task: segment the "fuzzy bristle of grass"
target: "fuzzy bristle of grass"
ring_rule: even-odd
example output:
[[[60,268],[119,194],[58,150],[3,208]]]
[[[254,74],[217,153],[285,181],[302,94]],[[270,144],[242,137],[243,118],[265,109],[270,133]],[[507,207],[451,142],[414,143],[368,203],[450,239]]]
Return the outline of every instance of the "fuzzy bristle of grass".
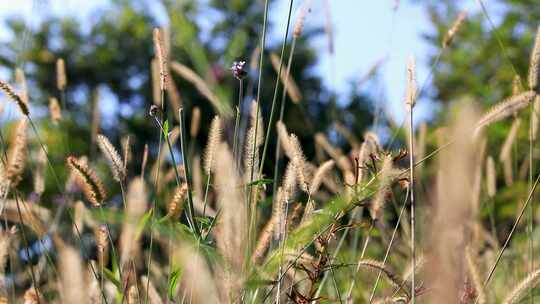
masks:
[[[209,85],[198,74],[188,67],[178,62],[174,61],[171,64],[171,69],[176,73],[187,81],[193,84],[198,91],[202,95],[216,108],[221,109],[220,102],[219,98],[215,94],[211,89]]]
[[[149,147],[148,149],[148,144],[145,144],[143,152],[143,155],[141,165],[141,172],[140,176],[144,177],[145,175],[145,171],[148,159],[148,153]]]
[[[166,216],[172,219],[178,219],[180,216],[183,209],[184,201],[185,201],[188,188],[186,183],[183,183],[179,188],[178,186],[173,197],[169,203],[167,207],[167,214]]]
[[[160,304],[164,303],[156,288],[150,279],[146,276],[142,276],[141,279],[141,284],[143,288],[143,292],[144,294],[148,294],[148,299],[150,304]]]
[[[251,258],[252,263],[257,263],[261,260],[269,246],[271,242],[273,236],[274,226],[275,228],[276,216],[272,215],[263,228],[259,234],[256,245]]]
[[[106,197],[106,193],[103,184],[92,169],[78,159],[73,156],[69,156],[66,160],[67,165],[72,171],[75,175],[76,180],[82,188],[86,198],[94,207],[98,207],[102,205]]]
[[[29,99],[27,83],[26,78],[24,72],[21,68],[16,68],[15,71],[15,79],[20,89],[20,94],[21,98],[25,104],[29,105]]]
[[[158,60],[159,59],[153,58],[151,61],[151,69],[152,91],[152,98],[153,104],[159,108],[161,108],[161,87],[160,66]]]
[[[298,86],[296,82],[291,75],[287,75],[287,72],[285,68],[281,68],[281,75],[279,75],[280,79],[284,86],[289,97],[294,104],[299,104],[302,99],[302,95]],[[270,60],[275,72],[279,74],[280,68],[280,59],[278,55],[272,52],[270,55]]]
[[[306,160],[302,150],[300,142],[297,136],[292,133],[289,138],[289,141],[291,145],[292,154],[292,161],[295,168],[297,179],[300,189],[306,193],[309,193],[309,189],[306,174],[305,166]]]
[[[276,124],[276,128],[278,136],[278,140],[280,141],[280,145],[285,153],[285,155],[291,159],[293,158],[294,152],[292,146],[290,142],[289,134],[284,123],[282,121],[278,121]]]
[[[103,154],[107,159],[114,178],[116,181],[121,182],[125,179],[126,175],[125,166],[124,162],[121,157],[117,150],[112,144],[107,137],[99,133],[97,137],[97,142],[99,147]]]
[[[47,156],[44,150],[41,150],[36,153],[38,155],[35,157],[36,161],[36,168],[35,166],[33,177],[34,177],[33,181],[34,185],[34,192],[40,195],[45,191],[45,179],[47,159]]]
[[[153,33],[153,39],[155,55],[156,56],[159,69],[160,81],[160,87],[161,91],[165,91],[167,88],[167,83],[166,85],[168,75],[167,74],[167,57],[166,50],[163,43],[162,31],[158,28],[154,28]]]
[[[540,73],[540,25],[537,29],[537,31],[534,46],[532,50],[530,58],[529,71],[528,78],[529,88],[539,93],[538,82],[538,76]]]
[[[61,278],[61,286],[63,303],[87,303],[86,285],[84,281],[84,274],[82,262],[79,251],[67,245],[62,245],[59,251],[59,271]]]
[[[140,243],[136,233],[137,225],[148,208],[148,196],[146,186],[143,177],[136,177],[129,183],[126,199],[125,219],[122,226],[122,230],[120,236],[120,265],[126,266],[129,260],[138,258],[140,254]]]
[[[299,38],[303,30],[305,21],[307,15],[311,10],[311,5],[313,1],[311,0],[307,0],[304,4],[297,18],[293,31],[293,37],[297,39]]]
[[[232,154],[226,143],[220,143],[216,150],[215,179],[218,205],[222,211],[221,218],[216,227],[220,232],[217,241],[217,246],[218,250],[223,256],[226,262],[227,266],[225,270],[226,282],[224,287],[233,298],[240,295],[244,278],[243,271],[245,265],[244,260],[247,243],[247,234],[246,227],[248,222],[246,204],[243,194],[240,187],[240,179],[236,171]]]
[[[273,228],[275,238],[281,240],[283,235],[285,231],[285,215],[288,202],[288,195],[283,187],[279,187],[276,192],[276,196],[273,203],[272,210],[272,216],[275,220],[274,225],[274,230]]]
[[[7,82],[0,80],[0,90],[4,92],[9,98],[10,99],[16,103],[19,109],[23,115],[28,116],[29,114],[29,110],[28,106],[23,100],[20,95],[16,93],[13,89]]]
[[[35,304],[46,303],[44,299],[42,294],[35,288],[32,286],[27,289],[26,290],[23,297],[24,301],[24,304]],[[4,303],[8,303],[7,301]]]
[[[7,263],[7,261],[11,247],[12,240],[15,235],[17,231],[14,225],[10,230],[5,230],[0,227],[0,276],[4,276],[5,272],[5,268]],[[0,281],[0,292],[4,287]]]
[[[131,162],[132,156],[131,148],[130,137],[128,134],[127,136],[123,137],[121,141],[121,144],[123,156],[123,161],[124,166],[123,170],[127,176],[127,164]]]
[[[465,256],[467,264],[467,269],[476,292],[477,304],[486,304],[486,295],[484,289],[483,283],[480,277],[480,273],[476,263],[475,263],[471,248],[467,247],[465,251]]]
[[[401,289],[405,292],[408,292],[404,287],[406,283],[396,274],[392,271],[384,264],[381,262],[373,260],[367,259],[363,259],[358,262],[359,266],[364,267],[371,268],[382,271],[386,276],[391,284]]]
[[[101,117],[100,100],[99,91],[95,89],[92,93],[92,106],[91,104],[92,110],[91,132],[91,142],[92,144],[96,143],[98,133],[100,132],[101,126]]]
[[[62,120],[62,115],[60,105],[57,98],[53,97],[49,97],[49,112],[52,123],[56,125],[57,124]]]
[[[383,160],[383,164],[380,170],[380,176],[378,190],[375,195],[373,200],[369,206],[370,215],[373,220],[378,220],[382,213],[386,200],[387,193],[391,184],[394,173],[393,163],[391,155],[386,155]]]
[[[95,237],[98,256],[98,260],[100,267],[105,267],[107,263],[108,255],[109,248],[108,229],[106,225],[99,225],[95,231]]]
[[[337,121],[334,125],[334,126],[337,132],[346,139],[353,149],[357,149],[360,145],[358,141],[351,131],[341,123]]]
[[[211,123],[208,137],[207,144],[204,156],[204,169],[206,174],[208,175],[210,174],[215,163],[216,150],[221,140],[222,132],[222,126],[220,117],[216,115],[213,119]]]
[[[256,180],[260,177],[257,176],[258,172],[259,164],[260,160],[259,153],[260,148],[264,142],[264,138],[263,123],[261,115],[255,114],[258,112],[257,107],[258,107],[257,103],[253,101],[251,106],[250,119],[250,125],[247,134],[244,151],[244,170],[246,177],[246,181]]]
[[[61,91],[64,91],[67,85],[67,78],[66,74],[65,63],[63,58],[59,58],[56,62],[56,71],[57,89]]]
[[[475,138],[481,130],[489,125],[504,119],[516,113],[527,106],[532,100],[535,96],[535,91],[527,91],[521,94],[506,99],[494,106],[483,115],[478,121],[475,126],[474,134]]]
[[[13,134],[11,144],[8,153],[8,160],[6,174],[7,179],[10,181],[12,187],[16,187],[22,179],[25,167],[27,155],[27,132],[28,120],[25,118],[18,123]]]
[[[322,182],[327,176],[327,174],[329,174],[333,168],[335,163],[333,160],[328,160],[319,167],[315,173],[313,178],[310,184],[309,194],[312,195],[316,193],[319,189],[320,186]]]
[[[502,161],[510,157],[510,154],[512,150],[512,147],[517,137],[517,134],[521,123],[521,119],[517,118],[518,119],[515,119],[508,133],[500,152],[499,159]]]
[[[464,11],[459,13],[456,19],[450,28],[444,36],[442,44],[443,48],[446,48],[451,45],[452,42],[457,32],[459,31],[463,24],[467,16],[467,13],[468,12]]]
[[[525,278],[516,285],[513,289],[507,296],[503,302],[504,304],[508,304],[519,303],[520,299],[523,295],[530,287],[535,287],[538,282],[540,275],[540,268],[531,273]]]
[[[512,95],[514,96],[518,95],[522,92],[521,83],[521,78],[519,75],[515,75],[512,81]]]
[[[192,117],[190,131],[190,135],[192,138],[196,138],[199,131],[201,115],[201,111],[199,107],[194,107],[192,111]]]
[[[416,102],[417,87],[416,80],[416,64],[415,59],[414,57],[410,57],[408,62],[407,69],[407,87],[406,100],[406,104],[408,111],[412,111],[411,110],[414,106]]]

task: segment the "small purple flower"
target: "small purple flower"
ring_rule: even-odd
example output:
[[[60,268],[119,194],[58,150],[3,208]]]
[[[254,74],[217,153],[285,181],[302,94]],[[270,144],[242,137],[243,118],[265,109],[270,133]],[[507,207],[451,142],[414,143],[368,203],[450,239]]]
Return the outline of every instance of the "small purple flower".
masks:
[[[236,62],[237,61],[233,62],[231,69],[234,77],[238,79],[239,80],[241,80],[247,76],[247,72],[244,68],[245,64],[245,61],[240,61]]]

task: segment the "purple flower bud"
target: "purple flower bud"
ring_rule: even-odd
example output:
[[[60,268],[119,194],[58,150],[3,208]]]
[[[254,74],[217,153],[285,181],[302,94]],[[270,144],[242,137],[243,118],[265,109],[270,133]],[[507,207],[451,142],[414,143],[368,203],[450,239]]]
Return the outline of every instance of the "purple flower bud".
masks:
[[[245,61],[243,61],[235,62],[237,61],[233,62],[231,69],[234,77],[238,79],[239,80],[241,80],[247,76],[247,72],[244,68],[245,64]]]

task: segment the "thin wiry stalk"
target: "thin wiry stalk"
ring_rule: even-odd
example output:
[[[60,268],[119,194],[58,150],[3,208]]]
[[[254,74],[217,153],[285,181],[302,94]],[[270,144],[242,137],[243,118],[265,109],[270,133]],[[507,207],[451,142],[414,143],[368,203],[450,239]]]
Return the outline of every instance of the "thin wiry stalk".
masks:
[[[528,215],[528,228],[529,264],[529,274],[531,275],[535,269],[534,264],[534,242],[533,238],[534,226],[534,201],[530,203]],[[529,165],[529,171],[528,186],[530,192],[532,188],[533,176],[534,165],[533,167],[533,139],[532,128],[529,128],[529,159],[528,157]],[[529,285],[529,302],[534,304],[534,298],[533,287]],[[530,116],[534,115],[533,110],[534,102],[532,102],[529,107],[530,109]]]
[[[239,79],[239,80],[238,103],[236,109],[236,114],[234,131],[233,144],[233,159],[235,160],[235,164],[238,165],[237,163],[240,158],[238,151],[239,125],[240,125],[241,115],[241,105],[243,98],[243,79]]]
[[[540,181],[540,173],[534,183],[528,195],[527,199],[522,207],[520,212],[514,223],[514,224],[508,236],[505,241],[505,242],[498,255],[495,262],[492,266],[484,282],[484,287],[486,287],[490,281],[500,260],[510,241],[516,228],[519,223],[533,196],[534,192]]]
[[[31,257],[30,256],[29,248],[30,248],[29,244],[23,225],[24,222],[22,216],[19,203],[19,195],[15,194],[15,198],[19,220],[20,220],[19,229],[21,232],[25,246],[26,253],[27,257]],[[36,281],[36,275],[34,272],[34,268],[31,262],[30,265],[30,273],[32,281],[32,283],[34,287],[37,291],[39,294],[38,283],[40,283]],[[40,298],[38,297],[37,296],[38,304],[40,304]]]
[[[415,304],[415,275],[416,259],[415,220],[415,207],[414,184],[414,142],[413,119],[413,106],[411,103],[411,107],[409,113],[409,138],[410,144],[409,167],[410,181],[409,179],[410,195],[410,213],[411,245],[411,265],[412,269],[411,278],[411,298],[412,304]]]
[[[383,266],[385,266],[388,257],[398,228],[401,221],[402,216],[406,207],[406,203],[408,199],[409,193],[409,188],[407,188],[407,193],[406,191],[405,199],[396,223],[389,243],[383,259]],[[372,303],[376,290],[382,274],[382,270],[379,270],[376,281],[372,289],[371,294],[369,299],[369,303]]]
[[[283,122],[284,113],[287,93],[286,93],[288,82],[290,72],[293,58],[296,46],[297,37],[293,36],[291,48],[288,60],[286,74],[286,79],[283,90],[281,100],[279,117],[277,122]],[[279,170],[281,147],[281,141],[277,139],[275,154],[274,179],[274,184],[277,184],[277,180],[279,175]],[[273,187],[273,196],[277,195],[276,194],[277,187]]]
[[[197,224],[194,219],[194,212],[192,192],[191,177],[187,156],[187,148],[185,142],[185,121],[184,117],[183,108],[179,108],[180,126],[180,138],[181,150],[184,167],[184,173],[188,191],[187,194],[187,203],[188,207],[187,210],[188,220],[191,221],[197,238],[201,238],[201,234]],[[175,170],[175,174],[178,176],[176,165],[174,165]],[[170,149],[171,154],[173,156],[171,146]]]
[[[257,90],[256,100],[257,108],[256,107],[255,127],[254,134],[258,134],[258,126],[260,111],[260,100],[262,80],[263,65],[263,61],[265,49],[267,28],[268,8],[269,1],[265,0],[264,8],[263,25],[261,41],[259,64],[259,70]],[[251,250],[254,237],[252,235],[252,227],[251,227],[253,220],[252,218],[253,216],[251,209],[252,191],[248,191],[247,210],[249,216],[248,219],[249,223],[248,230],[248,243],[246,255],[249,256],[249,253],[253,250]],[[258,138],[255,136],[253,144],[253,151],[252,155],[256,156],[255,149],[257,149],[256,143]],[[254,171],[253,167],[250,173],[250,182],[253,181]],[[254,163],[254,160],[251,161]],[[262,162],[261,165],[262,168]]]
[[[150,272],[152,260],[153,238],[153,228],[155,221],[155,210],[157,206],[157,192],[153,195],[155,195],[153,202],[153,210],[150,221],[150,233],[149,254],[147,266],[147,272],[146,276],[150,279]],[[160,160],[162,151],[161,150],[163,138],[163,132],[161,127],[159,131],[159,136],[158,155],[157,159]],[[160,170],[160,166],[158,166],[154,181],[154,189],[157,189],[159,180]],[[145,295],[145,299],[144,303],[147,304],[148,302],[148,296],[149,284],[150,280],[148,280]],[[164,106],[164,98],[165,92],[162,88],[161,93],[161,110]],[[161,111],[160,115],[161,117],[161,121],[163,121],[163,114]],[[143,172],[140,177],[144,178]],[[145,163],[146,158],[143,162]],[[144,165],[142,170],[144,170]]]

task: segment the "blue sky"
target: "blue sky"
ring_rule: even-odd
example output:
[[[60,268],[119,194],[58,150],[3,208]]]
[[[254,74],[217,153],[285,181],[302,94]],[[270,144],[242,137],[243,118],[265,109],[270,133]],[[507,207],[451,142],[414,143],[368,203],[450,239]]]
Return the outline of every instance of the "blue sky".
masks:
[[[417,60],[418,78],[419,86],[423,83],[427,74],[426,63],[430,49],[420,35],[430,32],[430,24],[424,7],[402,0],[397,10],[393,9],[396,0],[314,0],[312,12],[306,18],[306,26],[322,26],[329,19],[333,27],[335,51],[333,56],[328,51],[328,40],[325,35],[315,42],[319,58],[317,70],[325,79],[326,85],[341,94],[345,93],[350,87],[350,83],[357,81],[375,64],[382,61],[381,69],[382,75],[377,85],[365,89],[376,98],[379,107],[400,121],[403,115],[403,101],[406,79],[405,69],[408,58],[413,55]],[[69,14],[87,18],[94,8],[107,4],[108,0],[25,0],[11,1],[1,0],[0,5],[0,20],[5,20],[6,16],[17,15],[24,17],[31,26],[36,26],[40,20],[34,15],[37,10],[41,15],[54,14]],[[279,0],[271,7],[270,16],[275,23],[271,39],[283,38],[289,1]],[[422,118],[429,117],[432,111],[428,101],[420,101],[419,108]],[[293,18],[295,19],[304,0],[295,0]],[[0,39],[5,38],[6,32],[0,30]]]

